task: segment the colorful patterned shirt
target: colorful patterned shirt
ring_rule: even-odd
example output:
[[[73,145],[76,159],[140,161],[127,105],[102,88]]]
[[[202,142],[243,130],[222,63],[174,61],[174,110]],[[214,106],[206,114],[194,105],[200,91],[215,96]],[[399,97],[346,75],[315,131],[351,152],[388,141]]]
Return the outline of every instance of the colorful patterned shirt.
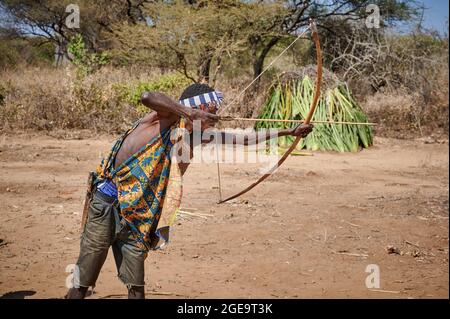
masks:
[[[153,242],[158,241],[155,234],[161,214],[163,206],[170,174],[171,164],[171,150],[174,144],[171,140],[171,134],[172,128],[169,128],[159,134],[134,154],[115,169],[114,168],[114,162],[117,154],[124,140],[139,124],[138,122],[115,142],[109,155],[103,159],[96,171],[97,176],[94,184],[100,183],[106,179],[109,179],[115,182],[118,192],[118,199],[120,206],[120,213],[130,227],[136,239],[142,248],[147,251],[154,248]]]

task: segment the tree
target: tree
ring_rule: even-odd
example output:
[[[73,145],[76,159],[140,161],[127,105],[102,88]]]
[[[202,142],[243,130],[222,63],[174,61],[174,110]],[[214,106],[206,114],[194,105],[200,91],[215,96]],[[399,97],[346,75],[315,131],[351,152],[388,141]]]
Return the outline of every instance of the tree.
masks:
[[[321,1],[298,1],[290,0],[266,1],[210,0],[186,1],[162,1],[145,4],[143,11],[148,18],[146,24],[126,25],[121,23],[115,28],[114,39],[118,44],[117,56],[129,62],[151,58],[153,63],[161,67],[174,68],[181,71],[188,77],[197,81],[209,81],[211,74],[218,70],[225,56],[235,56],[248,51],[254,79],[262,71],[267,57],[276,46],[293,40],[301,29],[307,26],[310,18],[315,18],[320,28],[330,32],[339,41],[341,29],[332,29],[327,21],[333,19],[345,24],[349,21],[357,21],[361,24],[370,12],[366,12],[366,5],[375,3],[380,7],[380,11],[386,24],[408,19],[414,12],[414,2],[387,0],[372,1],[366,0],[335,0],[327,2]],[[258,85],[258,80],[254,88],[256,92]]]
[[[66,58],[70,58],[67,51],[67,46],[71,38],[77,34],[81,34],[86,42],[89,49],[97,52],[107,47],[107,43],[104,43],[102,38],[104,32],[111,32],[110,26],[118,21],[126,21],[130,23],[136,23],[144,19],[141,9],[146,0],[100,0],[96,1],[82,0],[76,1],[76,5],[80,8],[80,28],[71,28],[66,23],[66,19],[71,12],[67,10],[68,6],[75,1],[67,0],[0,0],[0,11],[4,16],[2,23],[4,27],[15,30],[19,35],[36,37],[42,40],[41,43],[49,42],[54,44],[58,52]]]
[[[351,1],[347,0],[335,0],[327,2],[321,1],[302,1],[288,0],[286,1],[281,1],[285,10],[281,10],[279,15],[275,17],[267,15],[259,15],[260,21],[259,25],[260,27],[254,34],[250,34],[248,40],[253,59],[253,77],[256,77],[263,69],[264,63],[271,50],[282,40],[288,38],[293,40],[299,30],[307,26],[310,18],[315,19],[319,29],[328,27],[324,23],[330,19],[335,19],[345,23],[348,21],[358,21],[362,23],[370,13],[366,11],[366,7],[370,4],[375,4],[379,6],[381,15],[386,23],[393,23],[397,21],[408,20],[415,12],[415,2],[410,0],[408,5],[405,1],[387,0],[374,1],[362,0]],[[333,30],[328,28],[338,42],[343,30],[338,28]],[[254,13],[253,8],[251,8],[249,14]],[[261,2],[259,2],[253,5],[261,5]]]

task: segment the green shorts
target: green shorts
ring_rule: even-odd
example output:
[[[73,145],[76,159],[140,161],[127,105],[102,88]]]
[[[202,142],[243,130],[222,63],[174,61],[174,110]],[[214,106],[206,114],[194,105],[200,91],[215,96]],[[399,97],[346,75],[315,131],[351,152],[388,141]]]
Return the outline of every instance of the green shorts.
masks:
[[[147,252],[140,248],[136,240],[129,227],[119,215],[120,208],[117,200],[104,194],[99,191],[94,191],[93,197],[90,204],[87,221],[83,232],[81,236],[80,251],[79,257],[77,262],[79,278],[78,282],[80,286],[84,287],[95,286],[98,276],[107,256],[110,245],[111,245],[116,265],[119,279],[128,287],[133,286],[144,286],[144,262],[147,256]]]

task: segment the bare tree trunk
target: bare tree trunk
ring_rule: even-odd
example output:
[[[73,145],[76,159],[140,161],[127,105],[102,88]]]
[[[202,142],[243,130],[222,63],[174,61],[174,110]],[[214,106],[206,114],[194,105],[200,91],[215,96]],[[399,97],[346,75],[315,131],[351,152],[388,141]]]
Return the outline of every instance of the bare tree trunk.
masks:
[[[67,49],[67,45],[64,40],[63,40],[58,43],[55,43],[55,55],[54,64],[56,68],[65,66],[69,63],[70,59],[68,55]]]
[[[209,83],[210,79],[210,69],[212,61],[212,55],[208,50],[205,54],[200,56],[200,59],[198,65],[198,73],[199,83]]]
[[[266,44],[258,55],[256,51],[258,42],[262,40],[256,38],[251,40],[252,47],[253,65],[253,80],[257,77],[262,73],[264,65],[265,60],[268,54],[273,47],[277,44],[281,37],[274,37]],[[260,88],[260,78],[258,78],[252,86],[245,93],[243,99],[243,104],[246,105],[245,113],[241,115],[245,117],[250,117],[253,115],[253,111],[256,106],[254,100],[257,95]]]
[[[267,56],[271,49],[277,44],[280,39],[280,37],[274,37],[266,44],[260,53],[256,58],[253,63],[253,78],[256,78],[263,70],[264,63]],[[258,87],[259,82],[259,78],[255,83],[255,87]]]
[[[221,57],[217,57],[216,60],[216,66],[212,76],[211,83],[213,87],[215,87],[218,73],[220,70],[222,66],[222,61]]]

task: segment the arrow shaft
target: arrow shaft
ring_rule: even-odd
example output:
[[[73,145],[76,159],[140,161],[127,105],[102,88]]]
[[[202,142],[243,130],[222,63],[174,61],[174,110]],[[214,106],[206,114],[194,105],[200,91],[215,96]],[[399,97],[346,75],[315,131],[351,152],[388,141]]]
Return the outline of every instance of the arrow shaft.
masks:
[[[246,118],[242,118],[236,117],[238,118],[230,117],[220,117],[219,120],[224,121],[239,121],[260,122],[269,122],[290,123],[297,123],[301,124],[306,122],[304,120],[300,120],[278,119],[260,119]],[[335,124],[356,125],[367,125],[372,126],[377,125],[377,123],[363,122],[357,122],[327,121],[323,121],[318,120],[314,121],[310,121],[310,123],[325,124]]]

